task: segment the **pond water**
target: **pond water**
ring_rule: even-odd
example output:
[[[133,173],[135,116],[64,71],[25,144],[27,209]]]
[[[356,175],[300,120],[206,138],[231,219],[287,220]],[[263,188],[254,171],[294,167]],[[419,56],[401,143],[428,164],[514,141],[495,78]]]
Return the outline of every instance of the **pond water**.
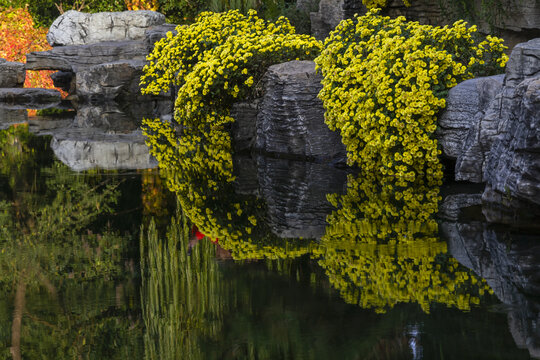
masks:
[[[72,118],[24,119],[4,117],[0,134],[0,292],[0,359],[521,359],[538,356],[540,302],[531,295],[538,295],[539,237],[534,223],[519,227],[497,226],[485,222],[473,188],[444,184],[442,202],[428,196],[435,186],[418,182],[407,196],[416,200],[397,210],[385,201],[382,183],[365,180],[360,174],[320,164],[245,154],[234,158],[234,181],[223,183],[194,171],[191,178],[144,168],[157,165],[134,146],[141,134],[116,136],[112,131],[92,132],[71,127]],[[378,217],[381,207],[398,214],[393,218]]]

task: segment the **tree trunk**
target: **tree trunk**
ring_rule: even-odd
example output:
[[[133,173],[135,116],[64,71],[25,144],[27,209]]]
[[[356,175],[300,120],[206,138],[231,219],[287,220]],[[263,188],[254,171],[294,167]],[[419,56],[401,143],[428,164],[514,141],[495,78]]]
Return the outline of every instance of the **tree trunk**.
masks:
[[[24,281],[20,280],[17,286],[15,298],[15,305],[13,313],[12,334],[12,345],[10,349],[12,356],[13,360],[22,360],[21,349],[21,342],[22,320],[22,316],[24,311],[25,305],[25,300],[26,284]]]

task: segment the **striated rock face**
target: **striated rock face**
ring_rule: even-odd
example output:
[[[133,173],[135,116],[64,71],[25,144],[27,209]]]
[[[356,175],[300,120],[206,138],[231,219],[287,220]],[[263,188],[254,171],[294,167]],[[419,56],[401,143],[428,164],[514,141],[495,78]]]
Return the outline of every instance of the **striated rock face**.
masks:
[[[38,109],[50,107],[57,105],[61,102],[61,95],[59,91],[51,89],[33,88],[0,88],[0,103],[17,107]]]
[[[484,175],[492,190],[540,205],[540,39],[536,39],[516,46],[509,60],[507,75],[504,88],[497,106],[498,116],[498,130],[499,136],[493,141],[493,145],[487,157]]]
[[[489,77],[472,79],[462,82],[450,90],[446,102],[446,109],[439,117],[438,122],[437,137],[442,148],[444,156],[458,160],[466,147],[471,146],[467,143],[474,139],[467,139],[471,129],[475,128],[482,119],[487,108],[490,103],[501,90],[503,82],[504,75],[498,75]]]
[[[92,14],[71,10],[66,12],[56,19],[51,26],[47,35],[47,40],[51,46],[78,45],[92,44],[101,42],[133,40],[143,39],[148,28],[155,25],[161,25],[165,23],[165,16],[160,13],[151,11],[104,12]]]
[[[86,68],[78,72],[76,78],[76,83],[77,95],[81,98],[94,100],[117,99],[124,99],[133,101],[142,97],[139,84],[145,62],[140,60],[125,60],[96,65]]]
[[[0,77],[0,88],[12,88],[23,87],[26,75],[26,71],[23,63],[15,62],[8,62],[4,59],[0,59]]]
[[[481,222],[463,223],[445,222],[441,224],[441,233],[448,241],[449,252],[463,265],[473,270],[476,274],[485,279],[501,302],[509,306],[508,320],[510,330],[518,346],[527,349],[533,358],[540,358],[540,304],[537,299],[540,294],[540,238],[536,235],[519,235],[510,231],[498,232]]]
[[[298,237],[318,239],[324,235],[326,226],[326,217],[335,209],[326,198],[326,194],[337,193],[343,194],[346,188],[347,177],[346,172],[327,165],[308,162],[279,159],[257,156],[259,190],[260,196],[267,202],[269,223],[275,235],[284,238],[291,238]]]
[[[256,99],[250,102],[234,103],[231,109],[231,115],[235,120],[232,129],[234,148],[235,152],[250,150],[255,146],[257,116],[259,109],[260,99]]]
[[[338,133],[330,131],[324,121],[324,111],[322,102],[316,97],[321,88],[321,76],[315,72],[315,64],[311,61],[293,61],[271,66],[265,76],[265,91],[257,118],[255,148],[266,153],[286,154],[296,156],[338,161],[345,161],[345,148]]]
[[[56,47],[49,51],[35,52],[27,54],[26,70],[58,70],[70,72],[77,72],[81,69],[100,64],[124,60],[136,60],[143,61],[149,52],[147,46],[143,40],[104,42],[87,45],[76,45]]]

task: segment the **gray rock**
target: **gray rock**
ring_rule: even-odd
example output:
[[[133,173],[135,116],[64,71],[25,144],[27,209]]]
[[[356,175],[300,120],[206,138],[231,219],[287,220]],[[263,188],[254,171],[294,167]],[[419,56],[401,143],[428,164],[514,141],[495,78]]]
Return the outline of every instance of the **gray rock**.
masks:
[[[454,159],[458,159],[463,153],[463,148],[469,146],[466,141],[471,129],[475,128],[478,123],[482,118],[487,107],[490,103],[501,90],[504,77],[504,74],[495,76],[473,79],[462,82],[450,90],[446,102],[446,109],[439,117],[436,135],[442,148],[443,154],[448,157]]]
[[[4,61],[0,63],[0,88],[10,88],[23,87],[25,79],[26,73],[25,67],[23,63],[15,62],[8,62],[3,59]]]
[[[475,206],[480,206],[482,203],[482,194],[453,194],[445,197],[444,201],[440,204],[439,208],[438,217],[447,220],[456,221],[461,218],[461,214],[463,213],[465,209]]]
[[[6,129],[15,124],[26,123],[28,120],[28,113],[26,109],[12,109],[8,108],[0,107],[0,130]]]
[[[75,74],[71,72],[58,71],[50,75],[54,86],[63,90],[71,94],[75,92]]]
[[[51,26],[47,35],[47,40],[51,46],[77,45],[92,44],[101,42],[114,41],[137,40],[145,38],[145,32],[150,26],[160,25],[165,23],[165,15],[152,11],[135,11],[113,12],[106,12],[91,14],[71,10],[66,12],[56,19]]]
[[[77,73],[76,80],[76,92],[78,97],[82,99],[105,100],[103,99],[113,100],[128,99],[132,101],[142,97],[139,84],[145,62],[140,60],[122,60],[114,62],[96,65],[82,69]]]
[[[68,129],[62,133],[56,131],[52,140],[51,145],[55,155],[58,159],[75,171],[82,171],[94,168],[109,169],[140,169],[155,168],[158,162],[149,154],[149,150],[144,141],[144,137],[140,131],[136,131],[126,134],[109,134],[97,131],[94,129]]]
[[[527,42],[519,44],[515,46],[507,63],[506,68],[505,86],[514,87],[521,83],[525,79],[540,74],[540,37]],[[538,20],[540,21],[540,15]]]
[[[311,32],[317,39],[321,40],[325,39],[334,28],[338,25],[341,20],[353,17],[356,13],[361,14],[366,12],[366,9],[360,0],[321,0],[319,3],[319,11],[310,13],[311,27]]]
[[[144,40],[135,40],[131,41],[103,42],[95,44],[85,45],[76,45],[56,47],[48,51],[28,53],[27,55],[26,70],[58,70],[76,73],[82,69],[87,68],[91,66],[123,60],[135,60],[144,61],[148,53],[148,50]]]
[[[3,103],[3,106],[9,105],[13,108],[36,109],[48,108],[57,105],[61,102],[61,95],[59,91],[51,89],[33,88],[0,88],[0,103]]]
[[[327,194],[336,193],[343,194],[346,188],[347,179],[346,172],[327,165],[301,161],[297,161],[258,156],[257,160],[260,195],[265,201],[268,209],[268,221],[273,233],[282,238],[298,238],[296,237],[319,239],[324,235],[327,224],[326,217],[335,209],[326,198]]]
[[[485,179],[491,186],[493,190],[540,205],[540,77],[540,73],[535,77],[526,79],[516,88],[507,90],[513,90],[513,104],[506,108],[501,109],[499,124],[501,135],[495,140],[487,158],[487,165],[485,169]]]
[[[510,310],[508,316],[510,329],[518,346],[528,349],[531,356],[537,358],[540,354],[540,334],[538,330],[540,323],[540,304],[536,299],[540,294],[540,248],[538,235],[529,236],[516,234],[509,231],[503,232],[498,232],[491,229],[485,224],[479,222],[467,224],[446,222],[441,224],[442,235],[447,239],[449,251],[460,263],[473,271],[479,276],[485,279],[501,302],[508,305]]]
[[[256,149],[267,153],[284,154],[300,157],[310,157],[327,160],[344,161],[346,152],[339,133],[330,131],[324,121],[324,111],[322,102],[316,97],[322,87],[321,82],[321,76],[315,72],[315,64],[311,61],[292,61],[271,66],[264,77],[265,91],[257,118],[256,137]]]
[[[155,43],[166,36],[168,32],[171,32],[173,36],[177,34],[176,29],[177,25],[173,24],[165,24],[161,25],[153,26],[146,30],[145,35],[145,43],[150,52],[153,48]]]
[[[256,125],[259,108],[260,99],[256,99],[250,102],[234,103],[231,109],[231,115],[235,120],[232,131],[235,152],[243,151],[252,149],[255,143],[256,133]]]

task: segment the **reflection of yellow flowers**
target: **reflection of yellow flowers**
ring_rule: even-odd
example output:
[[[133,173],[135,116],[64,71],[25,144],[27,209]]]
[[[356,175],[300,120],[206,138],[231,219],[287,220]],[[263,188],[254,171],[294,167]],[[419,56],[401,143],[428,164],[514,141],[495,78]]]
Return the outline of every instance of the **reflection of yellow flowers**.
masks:
[[[357,177],[349,177],[347,194],[340,196],[330,194],[329,199],[337,209],[326,218],[329,224],[319,246],[314,251],[332,284],[347,302],[384,312],[398,303],[417,302],[425,312],[429,312],[431,303],[440,303],[463,310],[470,310],[471,306],[478,304],[485,291],[490,291],[484,280],[480,280],[463,267],[459,266],[456,260],[447,254],[446,243],[438,240],[438,223],[432,218],[438,207],[438,187],[426,185],[434,182],[418,177],[408,188],[395,192],[395,178],[382,175],[370,176],[363,170]]]

